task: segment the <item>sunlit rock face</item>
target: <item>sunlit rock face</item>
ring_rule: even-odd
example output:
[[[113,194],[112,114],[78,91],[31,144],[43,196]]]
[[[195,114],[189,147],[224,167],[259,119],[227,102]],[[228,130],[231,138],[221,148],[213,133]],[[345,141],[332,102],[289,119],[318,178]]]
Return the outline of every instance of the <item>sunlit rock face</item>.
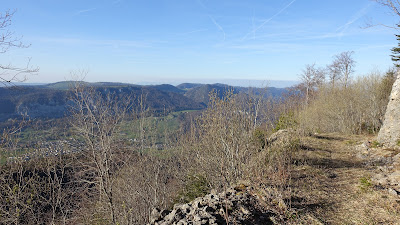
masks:
[[[377,139],[379,143],[383,144],[384,147],[393,148],[400,148],[400,72],[398,72],[396,80],[393,85],[391,93],[384,120],[383,125],[378,135],[378,139]]]

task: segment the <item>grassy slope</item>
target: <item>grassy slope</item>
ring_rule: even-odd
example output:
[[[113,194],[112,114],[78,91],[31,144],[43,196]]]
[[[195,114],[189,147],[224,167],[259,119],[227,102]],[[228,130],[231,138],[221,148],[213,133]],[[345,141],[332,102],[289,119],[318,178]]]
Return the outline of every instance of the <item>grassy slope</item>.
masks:
[[[375,187],[370,182],[370,177],[375,173],[376,165],[369,165],[365,162],[355,157],[356,151],[354,146],[369,138],[365,136],[353,136],[334,134],[324,134],[316,136],[304,138],[302,147],[297,156],[300,163],[294,167],[293,180],[293,187],[292,207],[299,209],[299,218],[296,223],[311,224],[400,224],[400,201],[398,197],[389,195],[387,191]]]

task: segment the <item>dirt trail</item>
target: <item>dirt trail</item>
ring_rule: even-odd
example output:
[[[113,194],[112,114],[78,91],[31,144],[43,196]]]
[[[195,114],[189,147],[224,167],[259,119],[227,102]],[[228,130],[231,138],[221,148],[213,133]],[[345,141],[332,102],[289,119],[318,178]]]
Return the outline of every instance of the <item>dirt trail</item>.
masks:
[[[377,170],[377,165],[369,164],[367,158],[363,160],[355,156],[357,153],[356,146],[372,137],[362,136],[347,136],[336,134],[322,134],[311,137],[303,138],[301,148],[296,157],[297,162],[294,168],[291,204],[293,208],[297,209],[300,220],[305,224],[400,224],[400,197],[389,194],[387,190],[378,187],[371,182],[371,178]]]

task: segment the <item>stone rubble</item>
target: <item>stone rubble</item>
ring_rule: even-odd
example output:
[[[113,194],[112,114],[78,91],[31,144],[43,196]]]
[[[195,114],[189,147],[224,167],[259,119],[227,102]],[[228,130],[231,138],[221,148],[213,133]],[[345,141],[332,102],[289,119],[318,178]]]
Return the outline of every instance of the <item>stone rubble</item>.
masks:
[[[167,210],[153,209],[151,216],[151,225],[165,225],[169,224],[184,225],[192,224],[195,225],[207,224],[211,225],[222,224],[274,224],[276,214],[271,211],[266,210],[261,206],[257,196],[251,194],[251,188],[245,187],[243,188],[230,188],[224,192],[218,194],[214,193],[209,194],[203,197],[198,198],[189,203],[183,204],[176,204],[172,210]]]
[[[368,164],[377,166],[376,173],[371,177],[371,181],[376,185],[382,188],[387,189],[388,193],[394,195],[400,195],[400,153],[398,150],[379,147],[374,147],[374,149],[368,141],[362,144],[355,147],[358,152],[358,157],[366,160]]]

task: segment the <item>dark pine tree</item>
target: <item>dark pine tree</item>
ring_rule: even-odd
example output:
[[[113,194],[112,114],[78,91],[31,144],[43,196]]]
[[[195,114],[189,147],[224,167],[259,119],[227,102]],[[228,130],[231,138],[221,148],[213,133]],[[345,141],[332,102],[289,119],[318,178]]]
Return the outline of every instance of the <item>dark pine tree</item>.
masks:
[[[398,46],[391,49],[391,50],[393,54],[392,56],[391,54],[392,60],[392,62],[393,60],[396,67],[400,67],[399,60],[400,62],[400,35],[395,35],[398,41],[399,41]],[[400,25],[396,25],[399,27],[400,29]]]

